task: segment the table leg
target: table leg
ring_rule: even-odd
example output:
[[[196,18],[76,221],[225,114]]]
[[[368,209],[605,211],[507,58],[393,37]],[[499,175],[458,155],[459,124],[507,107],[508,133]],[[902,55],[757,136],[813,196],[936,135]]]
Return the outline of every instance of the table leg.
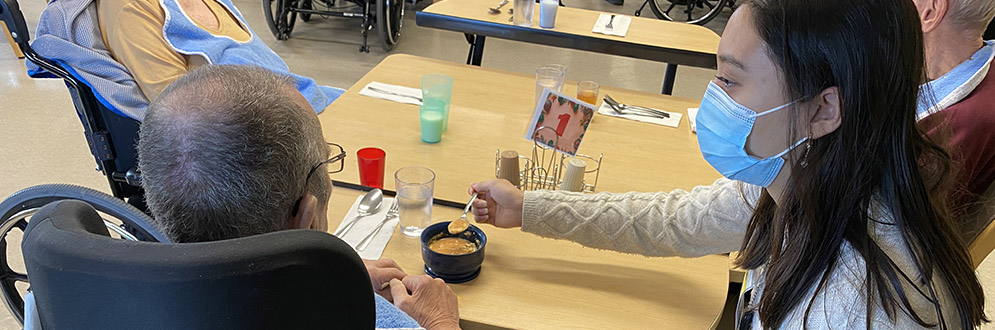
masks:
[[[674,83],[676,76],[677,69],[678,65],[668,63],[667,66],[663,84],[662,94],[668,95],[672,95]]]
[[[465,34],[467,40],[470,45],[469,51],[467,59],[467,64],[470,65],[480,66],[481,61],[484,47],[485,37],[480,35]]]
[[[8,42],[11,46],[13,52],[18,59],[26,57],[21,51],[19,47],[15,42],[11,36],[9,31],[4,23],[0,21],[0,27],[6,37]]]

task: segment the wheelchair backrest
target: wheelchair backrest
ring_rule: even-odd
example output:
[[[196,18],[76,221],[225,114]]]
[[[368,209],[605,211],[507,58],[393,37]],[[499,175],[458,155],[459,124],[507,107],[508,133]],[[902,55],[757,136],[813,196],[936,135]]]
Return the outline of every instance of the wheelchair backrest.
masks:
[[[61,201],[36,213],[26,231],[22,247],[42,327],[46,329],[80,328],[103,329],[308,329],[327,328],[372,329],[375,323],[375,303],[369,277],[359,257],[346,243],[326,233],[307,230],[290,230],[238,239],[201,243],[174,244],[125,241],[107,237],[99,216],[88,204],[76,201]]]

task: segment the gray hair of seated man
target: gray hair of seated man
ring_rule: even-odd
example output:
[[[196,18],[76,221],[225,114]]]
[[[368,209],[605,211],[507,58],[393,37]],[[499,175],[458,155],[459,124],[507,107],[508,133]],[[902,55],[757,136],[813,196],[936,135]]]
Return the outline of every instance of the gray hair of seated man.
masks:
[[[978,35],[981,35],[995,16],[995,0],[948,0],[948,8],[947,17],[955,20],[962,28]]]
[[[328,152],[317,118],[296,90],[292,79],[258,67],[209,65],[189,72],[170,85],[150,106],[142,124],[138,146],[140,167],[147,203],[157,226],[178,242],[209,241],[241,237],[287,229],[294,207],[306,190],[317,197],[321,205],[326,204],[331,190],[326,172],[319,170],[305,183],[306,175],[311,168],[327,158]]]

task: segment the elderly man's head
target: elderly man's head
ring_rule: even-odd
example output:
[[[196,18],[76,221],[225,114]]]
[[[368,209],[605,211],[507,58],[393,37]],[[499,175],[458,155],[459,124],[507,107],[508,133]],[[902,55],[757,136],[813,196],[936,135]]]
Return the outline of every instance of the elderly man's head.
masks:
[[[930,79],[936,79],[966,60],[983,46],[982,37],[989,23],[995,15],[995,0],[913,0],[918,10],[922,25],[924,40],[927,70]]]
[[[141,128],[139,147],[139,161],[147,202],[157,225],[177,242],[208,241],[241,237],[292,228],[311,228],[324,230],[326,226],[325,212],[331,188],[325,166],[319,167],[305,183],[309,171],[329,157],[329,150],[324,141],[316,115],[303,97],[294,89],[293,80],[260,68],[245,66],[206,66],[186,74],[168,87],[150,106]]]
[[[928,33],[931,28],[935,28],[929,23],[933,23],[926,16],[934,17],[937,24],[947,24],[971,37],[980,37],[995,16],[995,0],[914,0],[921,15],[924,19],[924,29]]]

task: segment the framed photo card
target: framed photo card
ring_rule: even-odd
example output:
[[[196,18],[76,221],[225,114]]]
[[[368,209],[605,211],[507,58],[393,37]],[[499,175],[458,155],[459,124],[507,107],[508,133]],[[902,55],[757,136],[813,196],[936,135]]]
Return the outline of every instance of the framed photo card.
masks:
[[[531,122],[524,138],[555,149],[573,157],[577,152],[596,110],[594,106],[574,98],[566,96],[554,90],[545,89],[536,108]]]

